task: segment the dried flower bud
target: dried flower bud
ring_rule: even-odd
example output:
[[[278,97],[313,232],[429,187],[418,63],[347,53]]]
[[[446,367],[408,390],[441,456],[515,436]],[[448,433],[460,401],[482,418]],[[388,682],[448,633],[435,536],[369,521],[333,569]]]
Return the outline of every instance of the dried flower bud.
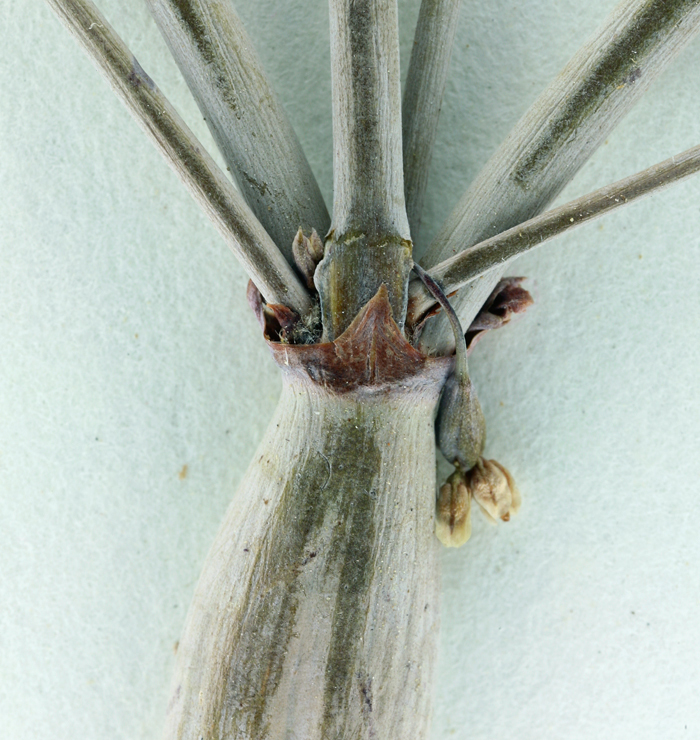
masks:
[[[471,353],[477,343],[487,332],[501,327],[508,323],[515,314],[523,314],[534,302],[529,292],[520,286],[525,278],[519,277],[508,277],[500,280],[496,287],[473,320],[466,333],[466,339],[469,353]]]
[[[308,246],[309,252],[316,265],[324,258],[324,245],[322,240],[314,228],[312,229],[311,234],[308,240],[309,242]]]
[[[440,488],[436,504],[436,522],[435,529],[436,535],[442,544],[448,547],[459,547],[465,544],[471,535],[471,495],[465,481],[464,474],[458,469],[448,478],[446,483]]]
[[[455,341],[455,361],[454,370],[445,383],[440,401],[436,423],[436,435],[438,446],[446,458],[464,471],[470,470],[480,458],[485,440],[485,420],[474,388],[468,375],[467,349],[464,334],[458,317],[441,288],[429,274],[415,262],[413,268],[427,289],[441,305],[450,322]]]
[[[517,513],[521,502],[520,493],[509,471],[495,460],[486,460],[482,458],[477,463],[467,474],[467,484],[471,494],[489,518],[495,521],[499,519],[509,521],[511,514]]]
[[[485,436],[485,420],[474,388],[466,372],[452,374],[446,382],[441,399],[436,424],[437,441],[443,455],[453,464],[458,464],[464,472],[470,470],[478,461],[483,451]]]
[[[324,249],[322,241],[315,229],[313,229],[310,238],[305,236],[300,226],[292,245],[292,250],[296,266],[306,280],[307,286],[311,289],[315,289],[313,278],[317,265],[324,256]]]

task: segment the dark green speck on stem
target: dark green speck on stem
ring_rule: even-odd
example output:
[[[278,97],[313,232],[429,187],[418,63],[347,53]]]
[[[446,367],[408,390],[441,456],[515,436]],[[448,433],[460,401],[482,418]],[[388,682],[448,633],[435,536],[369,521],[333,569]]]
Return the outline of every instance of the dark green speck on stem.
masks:
[[[657,37],[679,23],[687,12],[688,6],[696,4],[694,0],[651,0],[638,12],[636,21],[630,25],[626,34],[622,35],[613,42],[586,80],[566,102],[559,113],[540,134],[540,143],[517,163],[513,175],[515,181],[526,187],[530,178],[544,169],[561,146],[562,142],[573,135],[581,124],[590,119],[592,112],[604,104],[611,91],[622,85],[634,84],[644,72],[639,65],[648,49],[655,46]]]

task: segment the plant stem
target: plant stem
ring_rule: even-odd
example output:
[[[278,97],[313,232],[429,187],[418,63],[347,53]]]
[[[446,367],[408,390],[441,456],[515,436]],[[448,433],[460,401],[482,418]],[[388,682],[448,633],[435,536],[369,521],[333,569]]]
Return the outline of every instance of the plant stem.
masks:
[[[432,268],[429,274],[449,294],[515,258],[575,228],[648,195],[652,194],[700,171],[700,146],[696,146],[635,174],[544,213],[462,252]],[[437,301],[417,279],[409,285],[409,323],[416,323]]]
[[[695,0],[623,0],[526,113],[469,188],[438,234],[421,263],[428,269],[470,246],[519,224],[543,211],[575,174],[652,82],[700,29],[700,4]],[[501,276],[500,270],[494,270],[489,278],[467,286],[451,301],[464,325],[468,325]],[[445,318],[440,315],[429,321],[421,337],[421,345],[426,350],[442,353],[450,351],[451,333]]]
[[[323,235],[328,231],[330,219],[319,188],[296,135],[278,99],[268,81],[252,44],[230,2],[223,0],[145,0],[203,114],[212,133],[248,204],[289,262],[293,265],[292,243],[299,226],[308,234],[314,228]]]
[[[348,327],[363,305],[374,296],[381,284],[386,284],[395,319],[399,325],[403,324],[406,309],[408,276],[412,265],[410,236],[404,198],[401,134],[397,0],[330,0],[334,157],[334,201],[332,226],[325,258],[316,274],[326,337],[332,340]]]
[[[381,289],[337,343],[308,346],[270,345],[283,374],[284,385],[277,411],[233,502],[205,563],[179,646],[164,740],[198,740],[203,737],[283,740],[293,735],[306,740],[337,738],[375,738],[383,740],[428,740],[439,615],[439,567],[434,529],[435,481],[434,409],[452,360],[423,357],[407,343],[391,316],[385,289]]]
[[[85,49],[127,107],[161,152],[190,192],[214,223],[244,268],[268,302],[285,304],[303,315],[311,306],[308,293],[284,258],[243,200],[161,92],[140,66],[130,51],[90,0],[46,0]]]
[[[403,102],[403,153],[406,208],[409,220],[412,242],[417,242],[420,227],[424,198],[436,135],[439,116],[445,89],[461,0],[422,0],[409,67]]]

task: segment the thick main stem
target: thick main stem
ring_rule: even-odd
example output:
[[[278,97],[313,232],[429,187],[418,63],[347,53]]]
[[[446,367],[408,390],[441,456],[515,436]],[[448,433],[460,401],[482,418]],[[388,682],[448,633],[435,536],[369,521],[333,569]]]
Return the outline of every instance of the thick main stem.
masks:
[[[411,243],[405,207],[402,160],[397,0],[330,0],[334,157],[334,196],[333,217],[324,260],[315,274],[321,300],[324,328],[328,340],[338,336],[349,326],[361,308],[376,292],[381,284],[386,284],[396,321],[402,326],[406,310],[408,277],[411,267]]]
[[[444,372],[372,393],[363,388],[346,394],[328,390],[293,368],[287,371],[278,410],[235,497],[205,564],[178,651],[178,662],[167,719],[166,739],[286,740],[291,737],[318,740],[365,737],[386,740],[426,740],[429,734],[431,687],[438,633],[439,579],[434,529],[435,473],[433,414]]]

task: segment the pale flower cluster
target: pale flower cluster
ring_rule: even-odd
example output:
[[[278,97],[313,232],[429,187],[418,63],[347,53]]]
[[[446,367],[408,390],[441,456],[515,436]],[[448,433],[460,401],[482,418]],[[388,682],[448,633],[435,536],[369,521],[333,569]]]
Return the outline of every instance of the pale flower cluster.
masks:
[[[517,513],[521,503],[520,493],[509,471],[496,461],[480,458],[474,467],[465,473],[458,467],[441,488],[438,495],[436,507],[436,536],[447,547],[458,547],[466,543],[471,534],[471,500],[475,500],[489,519],[495,523],[499,520],[509,521],[511,515]]]

